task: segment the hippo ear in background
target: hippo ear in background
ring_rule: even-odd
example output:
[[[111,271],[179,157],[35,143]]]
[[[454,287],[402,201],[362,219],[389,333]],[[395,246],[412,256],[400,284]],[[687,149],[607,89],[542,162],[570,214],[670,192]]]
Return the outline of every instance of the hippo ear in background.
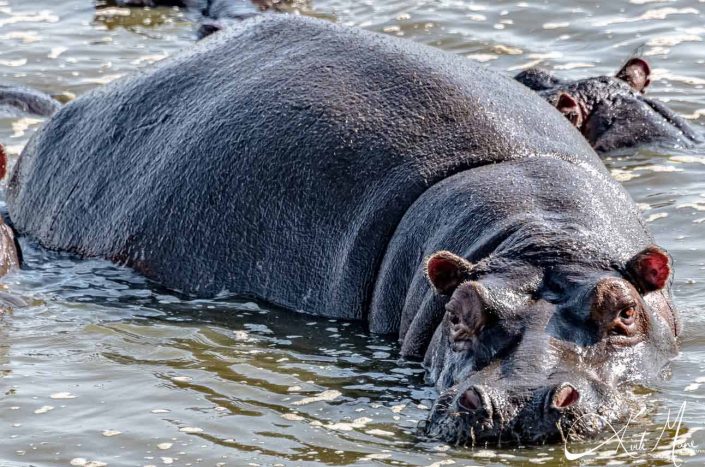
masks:
[[[671,275],[671,259],[666,251],[655,245],[651,245],[630,259],[627,264],[627,270],[642,292],[646,293],[662,289],[667,285]]]
[[[651,70],[649,64],[644,60],[640,58],[633,58],[629,60],[615,76],[617,78],[626,82],[637,92],[644,93],[650,82],[650,78]]]
[[[440,251],[433,254],[427,259],[425,269],[428,280],[438,292],[445,295],[450,295],[462,283],[468,279],[473,267],[470,262],[448,251]]]
[[[579,129],[582,127],[584,120],[583,111],[577,100],[569,94],[561,92],[556,103],[556,107],[575,127]]]

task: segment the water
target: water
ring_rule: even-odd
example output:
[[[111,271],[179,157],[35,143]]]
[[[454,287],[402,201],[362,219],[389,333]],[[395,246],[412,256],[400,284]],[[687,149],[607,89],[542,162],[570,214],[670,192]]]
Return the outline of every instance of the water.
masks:
[[[415,439],[412,428],[425,416],[434,396],[417,363],[399,361],[397,343],[367,334],[361,325],[281,313],[252,304],[221,301],[190,301],[154,286],[130,271],[102,261],[80,261],[67,255],[47,253],[24,241],[27,267],[3,279],[2,286],[24,297],[32,306],[4,313],[0,323],[0,465],[252,465],[380,464],[403,465],[568,465],[562,445],[531,448],[455,448]],[[316,0],[300,12],[395,35],[451,51],[506,74],[539,63],[569,77],[613,73],[637,49],[651,62],[656,76],[649,92],[698,125],[705,125],[705,16],[705,3],[694,1],[548,2],[426,0]],[[112,8],[96,10],[91,0],[0,1],[0,74],[3,80],[42,89],[65,101],[191,45],[194,29],[182,12],[173,9],[131,10]],[[612,157],[605,162],[642,207],[658,241],[674,255],[676,275],[673,289],[684,320],[682,353],[672,366],[672,378],[643,391],[649,413],[633,431],[637,436],[645,429],[651,442],[661,433],[669,410],[676,412],[686,403],[679,440],[691,443],[677,452],[679,460],[699,466],[705,461],[705,383],[705,333],[705,319],[700,311],[705,300],[703,232],[705,228],[705,158],[697,151],[644,150],[631,157]],[[632,449],[633,459],[613,444],[599,449],[599,457],[583,458],[583,464],[635,463],[674,465],[670,450]],[[0,118],[0,138],[14,160],[41,120],[23,118]],[[660,447],[668,448],[676,430],[667,430]],[[597,445],[588,443],[573,448],[580,451]]]

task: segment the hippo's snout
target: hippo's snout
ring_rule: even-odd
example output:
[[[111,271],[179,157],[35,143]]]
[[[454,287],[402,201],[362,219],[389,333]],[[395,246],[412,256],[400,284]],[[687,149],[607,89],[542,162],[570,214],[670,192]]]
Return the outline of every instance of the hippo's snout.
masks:
[[[496,403],[492,401],[491,397],[481,386],[476,385],[458,395],[456,402],[458,412],[463,413],[471,414],[475,416],[484,416],[490,420],[492,417],[492,408]],[[546,391],[546,401],[544,409],[547,411],[555,410],[561,413],[574,406],[580,401],[580,391],[571,384],[566,382],[556,385],[552,390]]]
[[[491,444],[531,444],[579,439],[595,436],[608,424],[624,417],[624,400],[619,400],[616,391],[595,381],[577,381],[552,383],[540,388],[506,391],[495,385],[474,384],[463,390],[452,388],[442,394],[432,411],[428,419],[419,423],[419,434],[432,438],[439,438],[450,444],[472,446]]]

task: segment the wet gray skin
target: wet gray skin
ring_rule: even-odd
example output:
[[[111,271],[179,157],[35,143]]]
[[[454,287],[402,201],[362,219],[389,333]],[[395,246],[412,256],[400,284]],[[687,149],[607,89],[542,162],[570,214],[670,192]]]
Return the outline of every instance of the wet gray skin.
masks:
[[[661,102],[647,97],[644,94],[650,82],[650,67],[644,59],[634,58],[629,60],[615,76],[601,76],[578,80],[564,80],[541,68],[532,68],[519,73],[515,79],[541,95],[567,117],[581,132],[595,150],[602,153],[649,144],[660,144],[679,147],[687,147],[701,141],[701,136],[683,119]]]

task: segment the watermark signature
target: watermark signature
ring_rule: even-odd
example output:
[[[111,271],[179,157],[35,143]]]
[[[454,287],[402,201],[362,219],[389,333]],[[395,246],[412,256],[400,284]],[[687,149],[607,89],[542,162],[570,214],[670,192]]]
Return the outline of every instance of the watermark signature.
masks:
[[[621,454],[631,458],[637,458],[645,454],[657,452],[663,453],[668,452],[671,461],[675,467],[680,467],[683,462],[678,456],[679,451],[687,450],[705,453],[705,451],[697,450],[695,444],[681,431],[687,402],[683,402],[675,415],[669,408],[666,420],[657,436],[653,439],[649,439],[649,430],[635,434],[629,430],[632,422],[646,413],[648,409],[644,407],[635,414],[631,414],[625,425],[618,429],[613,426],[609,421],[598,415],[592,414],[583,415],[573,423],[571,430],[578,424],[587,417],[593,419],[598,416],[604,424],[608,432],[613,433],[610,437],[598,445],[586,450],[578,452],[570,450],[567,441],[564,446],[564,452],[567,459],[571,461],[580,459],[584,457],[598,454],[603,447],[615,444],[609,451],[616,451],[615,454]]]

